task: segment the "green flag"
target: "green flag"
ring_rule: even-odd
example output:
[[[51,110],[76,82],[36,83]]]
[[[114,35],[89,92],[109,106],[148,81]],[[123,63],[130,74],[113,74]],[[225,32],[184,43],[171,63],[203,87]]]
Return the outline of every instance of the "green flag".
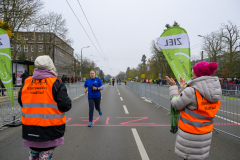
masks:
[[[158,45],[161,49],[171,68],[177,80],[180,81],[180,77],[181,77],[187,81],[191,80],[191,66],[190,43],[188,35],[185,29],[178,27],[173,27],[169,28],[163,32],[161,36],[158,40]],[[179,119],[180,111],[175,110],[171,105],[171,128],[170,132],[175,133],[176,133],[178,129],[177,125]]]
[[[174,74],[178,81],[180,81],[180,77],[181,77],[187,81],[191,80],[191,73],[190,44],[187,32],[183,28],[179,27],[171,27],[164,31],[161,36],[158,40],[158,45],[161,49],[171,68]]]
[[[10,43],[9,38],[7,34],[4,30],[0,28],[0,78],[5,87],[6,88],[10,88],[12,89],[7,89],[8,96],[10,97],[10,100],[12,104],[13,107],[14,103],[13,90],[12,73],[12,69],[11,52]]]

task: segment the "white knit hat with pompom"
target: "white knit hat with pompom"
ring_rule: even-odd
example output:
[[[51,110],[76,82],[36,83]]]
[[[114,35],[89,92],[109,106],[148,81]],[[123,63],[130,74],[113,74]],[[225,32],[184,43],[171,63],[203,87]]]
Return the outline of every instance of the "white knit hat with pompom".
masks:
[[[48,55],[44,55],[42,56],[38,56],[35,60],[35,66],[37,69],[51,71],[55,73],[56,75],[56,69],[52,60]]]

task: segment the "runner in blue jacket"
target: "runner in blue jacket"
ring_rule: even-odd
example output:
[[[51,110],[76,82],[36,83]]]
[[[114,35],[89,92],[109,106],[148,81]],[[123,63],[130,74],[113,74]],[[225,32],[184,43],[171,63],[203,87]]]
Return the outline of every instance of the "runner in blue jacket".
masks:
[[[91,71],[90,72],[90,78],[86,80],[85,84],[84,85],[84,89],[85,93],[87,93],[87,89],[85,88],[88,88],[88,93],[89,111],[89,122],[88,127],[91,127],[93,123],[92,124],[93,119],[94,107],[94,104],[96,109],[101,117],[102,113],[100,106],[101,99],[101,95],[100,90],[103,90],[104,87],[100,78],[95,77],[95,71],[93,70]]]

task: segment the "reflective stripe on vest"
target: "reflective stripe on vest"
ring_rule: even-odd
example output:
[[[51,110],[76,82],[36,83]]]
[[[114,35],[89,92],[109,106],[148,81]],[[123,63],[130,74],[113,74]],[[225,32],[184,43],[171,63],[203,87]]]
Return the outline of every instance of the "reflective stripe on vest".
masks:
[[[179,118],[184,122],[184,123],[195,126],[195,127],[199,127],[208,126],[214,123],[212,122],[214,121],[208,122],[202,122],[204,123],[190,121],[182,117]]]
[[[22,103],[22,106],[25,107],[36,107],[51,108],[58,109],[58,106],[54,104],[44,103]]]
[[[25,118],[35,118],[48,119],[63,118],[65,115],[65,113],[58,115],[60,114],[28,114],[22,113],[22,116]]]
[[[216,102],[210,102],[206,99],[195,89],[197,101],[198,103],[198,109],[196,110],[190,110],[187,108],[183,108],[185,109],[181,110],[181,115],[179,121],[179,129],[180,127],[183,131],[194,134],[205,134],[211,132],[213,128],[213,122],[215,115],[220,107],[221,103],[220,100]]]
[[[22,110],[21,121],[24,125],[43,126],[43,127],[54,126],[62,125],[66,123],[66,116],[64,112],[60,111],[59,110],[57,104],[54,99],[53,96],[52,92],[53,84],[58,79],[54,77],[50,77],[40,80],[32,79],[32,77],[28,77],[25,81],[24,85],[22,89],[22,93],[21,97],[22,103]]]
[[[198,119],[204,119],[213,120],[214,118],[215,117],[210,117],[204,116],[200,114],[193,112],[187,108],[184,108],[183,111],[188,114],[192,116],[193,117],[197,118]]]

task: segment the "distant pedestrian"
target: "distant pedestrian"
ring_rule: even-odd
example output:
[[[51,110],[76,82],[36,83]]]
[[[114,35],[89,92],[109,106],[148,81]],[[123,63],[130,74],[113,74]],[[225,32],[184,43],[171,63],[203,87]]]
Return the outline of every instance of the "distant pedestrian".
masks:
[[[2,94],[0,95],[5,96],[7,95],[4,94],[5,88],[5,87],[2,81],[0,79],[1,90],[0,90]]]
[[[118,81],[117,79],[117,83],[118,85]]]
[[[112,84],[114,87],[115,80],[113,76],[112,80]]]
[[[73,75],[71,79],[72,83],[74,83],[74,79]]]
[[[218,77],[210,77],[217,70],[218,66],[215,62],[210,63],[202,61],[198,63],[193,66],[192,75],[192,81],[189,81],[187,88],[185,81],[180,77],[180,83],[182,91],[179,96],[178,87],[173,79],[166,77],[170,87],[169,87],[171,103],[172,107],[181,112],[181,113],[178,125],[178,134],[176,138],[175,149],[175,153],[179,156],[185,159],[189,159],[202,160],[206,159],[209,155],[210,148],[212,136],[213,125],[213,121],[216,114],[221,104],[220,100],[222,95],[221,86],[218,80]]]
[[[97,111],[98,111],[100,116],[102,115],[102,111],[100,107],[101,97],[100,89],[101,90],[105,89],[100,78],[95,77],[95,71],[93,70],[91,71],[90,72],[90,78],[85,81],[84,88],[84,92],[87,93],[87,91],[88,91],[88,95],[89,109],[89,122],[88,127],[90,127],[93,125],[93,121],[94,105]],[[86,88],[88,88],[88,90],[87,90]]]
[[[68,75],[67,78],[67,83],[69,83],[69,79],[70,80]]]
[[[53,150],[58,146],[64,144],[64,138],[66,118],[65,112],[69,111],[71,108],[71,101],[67,94],[67,90],[65,86],[61,81],[56,78],[57,76],[55,67],[51,58],[45,55],[37,57],[35,61],[35,65],[36,69],[34,69],[33,76],[26,79],[24,86],[20,90],[18,96],[18,101],[22,109],[22,117],[21,115],[22,129],[23,145],[30,148],[29,156],[29,160],[52,160]]]
[[[64,75],[63,80],[64,83],[68,83],[68,79],[66,75]]]
[[[22,78],[22,85],[24,85],[25,79],[27,79],[29,76],[29,74],[27,70],[25,70],[23,74],[22,74],[20,78]]]
[[[16,84],[16,72],[13,72],[12,76],[13,86],[17,85]]]

